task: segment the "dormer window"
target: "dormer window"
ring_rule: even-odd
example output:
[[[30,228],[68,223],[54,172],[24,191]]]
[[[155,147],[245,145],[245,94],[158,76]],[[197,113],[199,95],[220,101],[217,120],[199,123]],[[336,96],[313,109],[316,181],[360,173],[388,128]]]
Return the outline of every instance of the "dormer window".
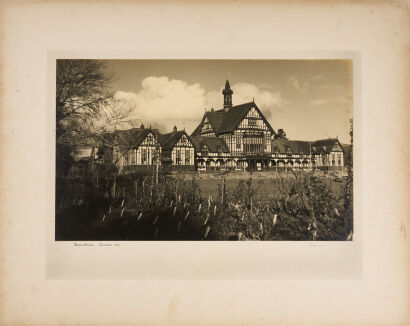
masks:
[[[287,154],[288,156],[292,156],[292,151],[290,147],[288,147],[287,150]]]

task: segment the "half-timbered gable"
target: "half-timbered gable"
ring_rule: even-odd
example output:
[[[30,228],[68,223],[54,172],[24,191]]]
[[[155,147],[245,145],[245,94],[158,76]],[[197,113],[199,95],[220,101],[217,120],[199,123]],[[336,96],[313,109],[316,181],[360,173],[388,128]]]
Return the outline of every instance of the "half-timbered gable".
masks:
[[[158,133],[153,131],[152,129],[148,129],[143,139],[139,145],[136,149],[136,165],[151,165],[155,164],[155,160],[161,156],[161,147],[158,141]],[[129,165],[134,165],[132,161]]]
[[[344,163],[344,151],[342,145],[337,138],[331,138],[327,139],[319,140],[312,142],[312,149],[316,164],[316,166],[321,167],[333,167],[336,169],[343,169]]]
[[[189,166],[194,167],[195,161],[194,145],[184,130],[178,132],[175,126],[172,133],[165,134],[161,135],[160,140],[163,150],[163,160],[164,164],[170,164],[174,166]]]
[[[224,96],[224,107],[219,110],[212,110],[205,113],[200,123],[191,135],[195,137],[214,137],[222,139],[228,147],[231,158],[230,165],[241,166],[245,166],[242,161],[244,160],[256,166],[258,159],[260,169],[262,162],[267,168],[271,153],[271,140],[275,134],[275,132],[254,101],[234,106],[232,100],[233,91],[229,88],[231,87],[228,80],[222,93]]]
[[[120,172],[131,172],[136,171],[135,166],[149,166],[155,164],[156,160],[161,156],[161,147],[158,141],[159,139],[159,134],[157,130],[141,126],[140,128],[136,128],[125,130],[118,130],[105,136],[105,144],[99,152],[104,153],[106,163],[108,158],[108,160],[119,168]]]
[[[223,138],[228,146],[231,153],[236,156],[271,153],[271,139],[275,132],[260,110],[254,102],[247,103],[215,111],[206,112],[202,121],[192,134],[194,136],[210,136],[214,135],[218,137]]]

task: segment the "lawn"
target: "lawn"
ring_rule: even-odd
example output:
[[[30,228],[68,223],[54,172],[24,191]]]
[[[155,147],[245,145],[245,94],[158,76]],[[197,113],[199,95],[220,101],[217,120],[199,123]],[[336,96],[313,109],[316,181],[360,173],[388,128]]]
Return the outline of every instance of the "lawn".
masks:
[[[218,194],[219,188],[222,183],[222,177],[225,177],[226,190],[232,190],[237,187],[241,180],[248,180],[251,178],[257,187],[259,192],[264,195],[274,195],[278,190],[277,183],[279,176],[277,172],[256,172],[252,173],[242,172],[236,172],[221,176],[220,174],[214,173],[204,173],[200,174],[198,180],[201,190],[203,196],[207,198],[210,195],[215,198]],[[328,186],[331,191],[336,197],[340,196],[342,190],[346,182],[346,178],[336,178],[323,174],[318,174],[323,182]],[[280,175],[283,179],[294,178],[294,174],[290,171],[289,172],[283,171]],[[186,175],[179,175],[178,178],[188,180],[193,176],[188,174]]]

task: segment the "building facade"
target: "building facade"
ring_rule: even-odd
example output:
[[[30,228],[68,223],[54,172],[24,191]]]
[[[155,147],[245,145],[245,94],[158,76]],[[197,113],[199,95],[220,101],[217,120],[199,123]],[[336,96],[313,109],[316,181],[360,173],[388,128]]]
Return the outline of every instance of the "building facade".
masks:
[[[160,145],[162,149],[162,153],[161,162],[163,168],[169,171],[195,171],[195,153],[194,146],[190,138],[185,131],[186,130],[178,131],[176,125],[173,129],[173,132],[166,134],[162,134],[159,139]]]
[[[142,127],[125,130],[118,130],[112,133],[105,135],[103,144],[100,148],[98,154],[102,162],[106,164],[112,164],[117,167],[120,174],[133,173],[148,173],[151,167],[159,162],[162,156],[162,148],[159,142],[160,133],[156,129],[146,128],[142,125],[140,126]]]
[[[211,171],[228,169],[234,171],[263,171],[287,169],[304,169],[343,170],[345,161],[344,146],[335,138],[313,141],[315,142],[288,140],[282,128],[275,131],[254,101],[234,106],[232,100],[233,92],[227,79],[222,93],[224,102],[223,109],[206,111],[200,122],[189,137],[184,130],[178,131],[176,126],[171,133],[163,134],[154,129],[141,127],[127,130],[117,131],[106,136],[112,147],[105,145],[105,159],[115,163],[121,173],[146,170],[154,165],[160,165],[165,171]]]
[[[229,151],[229,155],[224,155],[224,157],[220,162],[220,166],[232,168],[236,170],[241,169],[257,170],[268,169],[270,165],[271,157],[271,141],[276,133],[262,113],[254,101],[235,106],[233,106],[232,98],[233,92],[230,88],[229,81],[226,81],[225,87],[222,93],[224,97],[224,107],[216,111],[212,109],[205,113],[201,121],[192,134],[193,137],[209,137],[221,139],[225,144]],[[202,154],[201,159],[213,161],[213,156],[207,157]]]
[[[233,92],[230,87],[229,81],[226,81],[225,87],[222,92],[224,101],[223,109],[205,112],[200,123],[190,137],[195,139],[197,168],[203,170],[223,169],[260,171],[284,169],[306,169],[319,168],[325,170],[343,170],[344,163],[343,156],[343,147],[337,139],[326,139],[313,142],[305,141],[294,141],[286,139],[286,133],[279,128],[277,134],[254,101],[234,106],[232,99]],[[197,145],[206,143],[201,139],[208,139],[215,143],[219,142],[220,148],[227,148],[229,151],[204,151],[202,146]]]

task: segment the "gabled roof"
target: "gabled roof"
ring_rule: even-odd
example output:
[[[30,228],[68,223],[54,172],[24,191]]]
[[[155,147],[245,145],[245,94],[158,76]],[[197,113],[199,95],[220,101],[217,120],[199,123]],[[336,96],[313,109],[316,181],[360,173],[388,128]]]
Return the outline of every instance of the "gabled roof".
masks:
[[[207,147],[209,152],[218,152],[218,150],[220,147],[223,152],[227,153],[229,152],[229,148],[224,140],[225,139],[214,137],[207,137],[195,136],[191,136],[190,139],[194,146],[197,151],[201,151],[202,150],[204,145]]]
[[[310,142],[306,141],[302,141],[280,140],[272,140],[271,144],[272,146],[272,150],[274,153],[276,148],[278,149],[279,153],[284,154],[288,153],[287,152],[288,148],[290,148],[293,154],[297,154],[308,155],[310,154]]]
[[[312,147],[312,153],[317,154],[324,154],[326,153],[323,147],[319,146],[321,147]]]
[[[325,153],[327,154],[331,152],[335,144],[337,143],[342,149],[344,151],[343,147],[337,138],[330,138],[326,139],[319,140],[312,142],[312,147],[316,153],[320,152]]]
[[[233,132],[244,118],[251,108],[255,108],[258,112],[272,133],[275,134],[273,129],[260,110],[254,102],[250,102],[235,106],[228,109],[222,109],[215,111],[205,112],[201,122],[191,135],[198,136],[206,117],[209,121],[216,135],[219,135],[224,133]]]
[[[310,142],[306,141],[291,141],[294,148],[297,148],[297,151],[295,151],[299,154],[303,154],[306,155],[310,154],[311,150],[311,146]]]
[[[124,146],[130,148],[137,148],[143,141],[149,133],[156,135],[160,135],[156,129],[147,128],[149,129],[141,128],[133,128],[126,130],[118,130],[112,133],[106,134],[104,138],[106,142],[108,142],[113,145],[119,145]]]
[[[184,134],[186,136],[189,141],[190,139],[189,137],[184,130],[180,130],[182,131],[176,131],[169,133],[160,135],[159,140],[159,141],[161,145],[164,150],[172,150],[173,148]]]

